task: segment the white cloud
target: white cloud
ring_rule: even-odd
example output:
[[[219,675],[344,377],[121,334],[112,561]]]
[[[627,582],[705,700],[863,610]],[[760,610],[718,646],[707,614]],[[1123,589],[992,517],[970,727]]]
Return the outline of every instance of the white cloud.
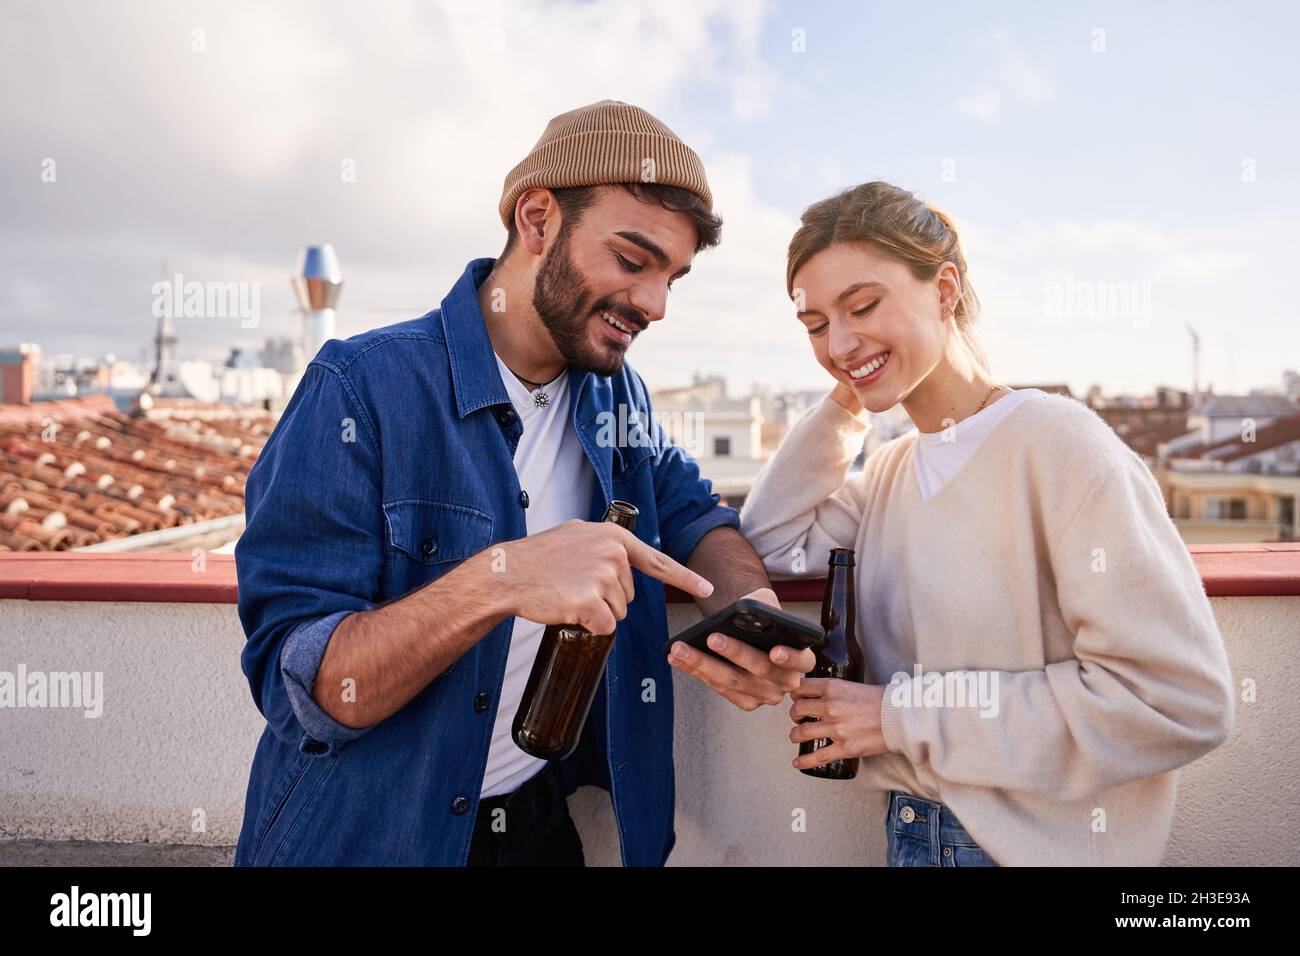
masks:
[[[1248,265],[1248,258],[1242,253],[1210,250],[1177,253],[1157,262],[1153,269],[1153,275],[1158,278],[1171,278],[1189,281],[1214,282],[1226,280],[1240,273]]]
[[[1002,95],[999,91],[989,88],[983,88],[958,97],[955,104],[960,112],[972,118],[985,121],[995,119],[1000,115],[1002,104]]]
[[[419,315],[436,305],[469,258],[497,253],[505,236],[496,211],[505,173],[531,148],[551,116],[601,99],[620,99],[646,107],[697,148],[712,173],[713,145],[697,101],[703,93],[739,118],[764,115],[776,90],[775,73],[761,59],[758,40],[766,10],[759,0],[680,0],[656,4],[392,2],[377,7],[339,2],[128,4],[114,7],[51,2],[31,9],[0,33],[0,121],[6,130],[0,198],[11,228],[0,268],[0,320],[7,333],[83,349],[91,342],[132,357],[152,332],[146,291],[165,256],[171,270],[199,277],[263,282],[267,332],[293,332],[288,275],[301,245],[330,240],[338,249],[345,277],[339,333]],[[182,329],[182,353],[220,358],[231,340],[222,328]],[[59,162],[57,183],[40,183],[40,160],[48,155]],[[755,201],[745,192],[727,210],[728,219],[746,220],[737,204]],[[356,182],[344,182],[343,162],[355,163]],[[720,197],[729,191],[722,171]]]
[[[697,256],[691,275],[674,288],[665,319],[647,330],[628,355],[630,360],[654,386],[684,384],[696,368],[726,375],[733,388],[744,392],[754,380],[795,383],[817,381],[821,374],[785,290],[786,250],[799,221],[785,212],[764,205],[755,197],[752,174],[753,158],[738,154],[716,153],[706,157],[717,210],[724,220],[722,244]]]
[[[727,374],[739,388],[754,378],[810,386],[823,381],[784,298],[784,260],[799,204],[892,169],[925,181],[933,160],[914,170],[901,147],[805,149],[808,125],[822,110],[819,91],[842,78],[828,61],[797,59],[782,88],[759,48],[768,7],[757,0],[688,0],[651,4],[420,2],[202,3],[93,5],[63,1],[29,5],[0,32],[0,203],[7,225],[0,239],[0,328],[5,339],[41,340],[48,352],[110,350],[135,359],[154,329],[147,294],[164,256],[172,269],[202,279],[261,281],[265,333],[295,332],[288,275],[303,243],[331,241],[339,251],[346,282],[338,320],[341,335],[417,315],[435,306],[471,256],[496,254],[505,234],[495,214],[503,177],[556,113],[606,97],[639,103],[668,123],[703,156],[725,224],[723,246],[699,256],[693,274],[674,290],[668,317],[638,342],[631,360],[654,384],[681,382],[693,368]],[[997,369],[1018,381],[1081,377],[1121,383],[1183,378],[1184,321],[1194,321],[1205,335],[1207,368],[1233,334],[1239,370],[1272,370],[1297,340],[1285,313],[1292,229],[1282,218],[1254,224],[1223,217],[1192,230],[1135,215],[1053,220],[1051,210],[1022,223],[961,222],[975,286],[985,304],[981,334]],[[1041,109],[1068,78],[1050,56],[1024,51],[996,33],[956,104],[965,114],[987,122]],[[1085,281],[1151,281],[1156,312],[1149,331],[1045,320],[1043,284],[1068,274]],[[713,132],[714,114],[731,120],[771,116],[778,102],[788,114],[765,125],[766,182],[790,183],[788,212],[771,207],[753,183],[757,162]],[[181,354],[220,358],[232,339],[227,329],[192,326],[181,329]],[[41,158],[58,159],[58,184],[40,183]],[[357,182],[341,181],[343,159],[356,160]],[[194,29],[205,29],[206,53],[192,50]]]
[[[958,111],[971,118],[987,122],[999,118],[1007,106],[1014,103],[1041,105],[1055,98],[1055,85],[1051,78],[1053,69],[1050,59],[1045,56],[1034,58],[1014,43],[1005,33],[995,32],[991,40],[996,59],[987,78],[976,85],[975,89],[956,98],[954,104]]]
[[[973,284],[982,299],[983,316],[976,328],[998,376],[1012,384],[1067,380],[1078,392],[1095,382],[1110,390],[1146,393],[1155,382],[1186,388],[1191,379],[1185,325],[1189,321],[1203,333],[1203,378],[1217,382],[1221,390],[1272,381],[1286,339],[1267,332],[1267,323],[1274,320],[1286,275],[1283,249],[1290,226],[1280,219],[1246,223],[1227,229],[1183,230],[1131,220],[1063,220],[1022,221],[1006,228],[971,222],[959,223]],[[1045,307],[1061,294],[1098,295],[1124,287],[1149,300],[1147,312],[1141,316],[1063,315]],[[1247,257],[1237,249],[1269,249],[1269,254]]]
[[[1050,78],[1051,67],[1047,57],[1031,58],[1028,53],[1014,44],[1006,34],[999,32],[994,35],[994,41],[999,57],[995,74],[1002,87],[1017,99],[1027,102],[1040,103],[1050,101],[1055,95],[1054,85]]]
[[[1119,247],[1145,252],[1161,252],[1171,248],[1175,241],[1173,237],[1133,221],[1109,219],[1083,222],[1068,220],[1058,220],[1052,226],[1053,238],[1082,249],[1107,250]]]

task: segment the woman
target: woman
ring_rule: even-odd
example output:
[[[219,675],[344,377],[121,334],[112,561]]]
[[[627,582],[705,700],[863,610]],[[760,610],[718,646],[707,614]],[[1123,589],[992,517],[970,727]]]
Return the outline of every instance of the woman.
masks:
[[[1233,722],[1233,690],[1224,646],[1197,572],[1147,467],[1090,408],[1072,399],[1033,389],[1013,390],[993,378],[970,331],[977,308],[959,238],[950,218],[903,189],[872,181],[808,207],[788,251],[787,286],[816,358],[836,383],[830,395],[796,424],[757,480],[742,510],[742,529],[771,572],[822,573],[831,548],[855,548],[858,634],[866,658],[866,684],[805,678],[793,696],[791,742],[830,737],[832,745],[793,762],[800,769],[846,757],[861,757],[859,779],[887,793],[889,865],[1157,865],[1169,834],[1177,769],[1224,742]],[[883,412],[901,403],[916,429],[875,449],[860,473],[848,473],[868,428],[866,412]]]

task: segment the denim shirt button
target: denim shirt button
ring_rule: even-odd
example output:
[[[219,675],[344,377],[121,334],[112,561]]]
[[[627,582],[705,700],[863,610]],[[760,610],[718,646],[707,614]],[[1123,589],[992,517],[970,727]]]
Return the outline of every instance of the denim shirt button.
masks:
[[[519,500],[520,505],[525,509],[529,507],[529,497],[526,490],[521,490]]]
[[[421,552],[426,557],[430,557],[436,554],[438,547],[437,542],[432,538],[425,538],[421,544]]]
[[[462,815],[468,810],[470,801],[465,795],[459,795],[452,800],[451,809],[454,814],[458,815]]]
[[[489,694],[485,692],[481,692],[474,698],[474,707],[475,711],[481,713],[487,710],[490,700]]]
[[[504,424],[508,424],[512,420],[513,412],[507,409],[503,409],[498,414],[499,421]]]

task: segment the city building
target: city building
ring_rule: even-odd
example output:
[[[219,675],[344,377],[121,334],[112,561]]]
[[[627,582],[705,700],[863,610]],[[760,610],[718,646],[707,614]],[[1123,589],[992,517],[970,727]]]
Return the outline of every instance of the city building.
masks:
[[[1300,409],[1291,403],[1291,415],[1281,416],[1278,412],[1287,410],[1271,396],[1220,396],[1234,401],[1218,403],[1219,414],[1194,413],[1187,418],[1191,432],[1158,445],[1153,470],[1165,494],[1167,508],[1188,543],[1238,543],[1300,540],[1300,526],[1297,522],[1297,500],[1300,496]],[[1235,415],[1223,414],[1223,408],[1235,408]]]
[[[651,397],[655,417],[673,443],[680,446],[698,461],[702,474],[712,481],[714,489],[733,507],[740,507],[764,462],[762,400],[756,394],[743,398],[730,398],[726,392],[725,378],[718,376],[697,376],[691,385],[654,392]]]
[[[1300,540],[1296,511],[1300,488],[1300,404],[1286,394],[1258,390],[1247,395],[1215,395],[1210,389],[1195,403],[1190,393],[1159,387],[1151,397],[1103,399],[1090,393],[1089,402],[1117,433],[1149,465],[1160,486],[1169,514],[1188,544],[1273,542]]]

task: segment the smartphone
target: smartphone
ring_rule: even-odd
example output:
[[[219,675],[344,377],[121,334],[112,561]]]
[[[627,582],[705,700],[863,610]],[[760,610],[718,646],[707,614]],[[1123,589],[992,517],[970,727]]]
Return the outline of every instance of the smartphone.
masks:
[[[709,648],[706,641],[710,634],[717,632],[737,639],[766,654],[775,646],[789,646],[797,649],[821,647],[827,636],[822,628],[803,619],[758,600],[746,598],[740,600],[672,637],[664,646],[665,655],[669,654],[672,644],[679,641],[722,660],[728,660]]]

